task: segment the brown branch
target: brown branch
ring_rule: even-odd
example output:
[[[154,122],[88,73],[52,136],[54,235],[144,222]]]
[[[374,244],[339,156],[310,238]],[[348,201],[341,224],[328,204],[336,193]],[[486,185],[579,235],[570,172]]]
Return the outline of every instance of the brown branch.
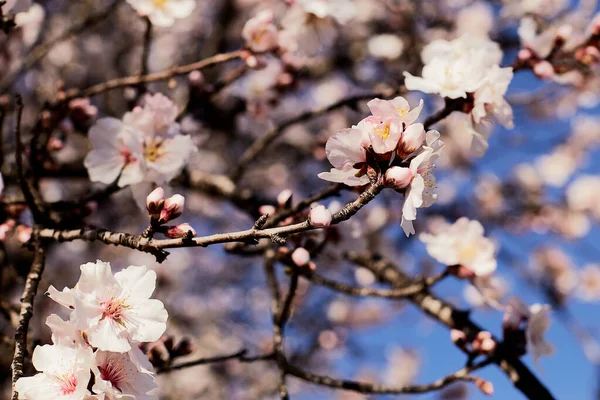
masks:
[[[277,243],[285,242],[285,237],[289,235],[316,229],[307,220],[292,225],[262,229],[253,228],[236,232],[214,234],[209,236],[190,238],[186,237],[178,239],[159,239],[147,238],[140,235],[133,235],[125,233],[113,232],[102,229],[85,229],[61,230],[45,228],[38,231],[40,239],[59,241],[85,240],[90,241],[98,240],[104,243],[123,246],[152,254],[156,257],[158,262],[162,262],[168,254],[164,249],[186,247],[204,247],[215,244],[219,244],[232,242],[255,243],[260,239],[269,239]],[[332,216],[332,224],[337,224],[347,220],[377,196],[384,188],[381,183],[374,183],[355,200],[349,203],[341,210]]]
[[[13,360],[11,365],[12,371],[12,381],[13,385],[12,400],[18,400],[18,394],[14,388],[15,383],[23,374],[24,361],[27,347],[27,337],[29,322],[33,314],[33,310],[34,300],[45,264],[45,249],[40,243],[36,243],[34,250],[34,258],[29,272],[27,276],[23,293],[21,297],[21,305],[18,326],[15,333],[15,350]]]
[[[177,76],[186,74],[193,71],[202,69],[239,58],[242,53],[241,49],[227,53],[218,54],[190,64],[170,68],[166,70],[146,75],[139,75],[117,78],[97,84],[82,90],[78,89],[72,89],[67,91],[65,96],[61,98],[62,102],[68,101],[78,97],[88,97],[96,95],[112,90],[129,86],[135,86],[148,83],[167,80]]]
[[[273,354],[267,354],[250,357],[247,357],[247,349],[243,349],[232,354],[212,357],[205,357],[190,361],[185,362],[178,364],[159,369],[155,372],[158,374],[166,373],[171,371],[183,369],[196,366],[222,362],[233,360],[237,360],[243,363],[250,363],[258,361],[267,361],[273,358]]]
[[[352,286],[344,283],[329,279],[318,274],[303,271],[302,276],[313,283],[330,289],[338,292],[353,296],[367,296],[389,298],[403,298],[415,295],[426,290],[441,280],[448,276],[447,271],[423,280],[416,280],[412,283],[401,288],[395,289],[382,289]]]
[[[355,106],[360,101],[371,99],[378,97],[389,97],[395,93],[370,92],[364,94],[356,95],[344,98],[327,106],[307,111],[295,117],[290,118],[272,129],[252,143],[250,147],[242,154],[237,164],[230,173],[230,177],[235,181],[239,179],[249,164],[253,162],[257,157],[287,129],[291,126],[323,115],[336,109],[346,106]]]
[[[457,329],[463,331],[467,337],[474,337],[483,330],[469,318],[468,312],[458,310],[448,303],[425,290],[407,298],[427,314],[450,329]],[[529,399],[542,400],[551,400],[555,399],[549,391],[519,359],[519,358],[511,353],[510,349],[506,349],[500,341],[496,340],[499,344],[494,361],[504,372],[518,389]],[[358,264],[371,270],[381,281],[389,284],[394,287],[401,288],[412,283],[412,279],[403,273],[393,264],[386,260],[377,259],[368,254],[349,253],[347,257]]]
[[[488,358],[471,366],[468,366],[440,379],[428,384],[412,385],[401,387],[394,387],[371,383],[337,379],[311,373],[292,365],[287,365],[286,369],[289,374],[313,384],[324,386],[336,389],[341,389],[370,394],[391,394],[424,393],[442,389],[452,383],[459,381],[469,381],[473,382],[479,379],[469,374],[490,364],[494,361]]]

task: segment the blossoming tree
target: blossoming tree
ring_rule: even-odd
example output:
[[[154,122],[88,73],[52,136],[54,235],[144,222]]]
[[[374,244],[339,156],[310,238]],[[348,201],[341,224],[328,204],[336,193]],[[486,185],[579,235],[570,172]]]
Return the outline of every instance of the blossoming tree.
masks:
[[[583,377],[600,366],[600,344],[590,303],[600,301],[600,267],[595,257],[600,179],[594,152],[600,141],[600,119],[597,115],[600,50],[600,18],[595,1],[505,0],[500,1],[266,0],[108,0],[85,2],[0,0],[0,330],[1,393],[12,400],[213,399],[319,398],[364,399],[381,394],[459,400],[487,396],[543,400],[591,397],[594,387],[582,377],[564,384],[566,362]]]

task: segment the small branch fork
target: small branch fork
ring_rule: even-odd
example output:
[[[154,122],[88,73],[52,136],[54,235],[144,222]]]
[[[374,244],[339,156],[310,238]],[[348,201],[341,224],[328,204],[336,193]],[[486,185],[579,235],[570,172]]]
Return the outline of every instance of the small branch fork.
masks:
[[[63,230],[44,228],[39,230],[38,235],[40,239],[51,240],[60,242],[65,241],[81,240],[92,241],[98,240],[104,243],[122,246],[153,254],[159,263],[164,261],[168,254],[164,249],[170,248],[193,247],[205,247],[215,244],[235,242],[248,243],[256,243],[260,239],[269,239],[276,243],[281,244],[285,242],[285,237],[289,235],[316,229],[307,219],[306,221],[290,225],[265,229],[260,229],[256,227],[242,231],[217,234],[202,237],[173,239],[155,239],[142,236],[108,231],[103,229],[85,229]],[[355,200],[347,205],[333,216],[332,224],[337,224],[347,220],[377,196],[383,189],[383,185],[379,183],[374,183]]]

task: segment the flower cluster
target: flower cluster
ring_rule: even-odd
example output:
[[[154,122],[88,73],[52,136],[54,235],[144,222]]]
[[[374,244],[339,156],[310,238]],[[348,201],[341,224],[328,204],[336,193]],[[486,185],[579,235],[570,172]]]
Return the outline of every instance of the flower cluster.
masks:
[[[173,25],[176,19],[188,18],[196,7],[196,0],[127,0],[128,3],[142,16],[148,17],[152,24],[161,27],[167,27]]]
[[[499,45],[485,37],[464,35],[451,41],[437,40],[430,43],[422,50],[421,57],[425,65],[422,72],[422,77],[416,77],[405,71],[405,84],[407,89],[438,94],[457,105],[456,109],[464,112],[464,117],[468,124],[468,130],[472,135],[472,152],[478,156],[482,156],[488,148],[487,138],[488,130],[484,124],[486,120],[494,119],[508,128],[513,128],[513,113],[511,107],[504,97],[513,76],[512,67],[502,68],[498,65],[503,57]]]
[[[165,183],[176,177],[182,170],[196,148],[190,136],[181,134],[180,127],[176,121],[178,110],[176,104],[162,94],[146,95],[143,107],[137,107],[125,114],[122,120],[110,117],[99,119],[89,131],[89,139],[93,148],[86,158],[84,163],[92,181],[110,184],[116,181],[119,187],[132,186],[134,197],[141,209],[144,205],[144,200],[152,185]]]
[[[166,236],[171,238],[196,237],[196,231],[187,223],[182,223],[175,226],[165,226],[164,224],[179,217],[183,212],[185,203],[185,199],[182,195],[177,194],[165,199],[165,193],[162,187],[158,187],[146,197],[146,209],[150,217],[150,224],[151,233],[160,232]]]
[[[152,392],[155,387],[153,369],[147,357],[139,348],[139,343],[157,341],[166,330],[167,313],[161,301],[150,298],[156,283],[156,272],[148,270],[146,266],[131,266],[113,275],[110,264],[99,260],[95,263],[88,263],[81,266],[81,277],[73,289],[67,288],[60,292],[51,285],[48,291],[50,298],[71,310],[69,320],[65,321],[56,314],[50,315],[45,322],[52,331],[52,345],[39,346],[34,349],[32,361],[34,366],[39,373],[31,377],[20,378],[16,383],[19,399],[35,400],[66,399],[104,399],[108,400],[125,398],[158,399]]]
[[[405,198],[402,213],[402,227],[407,236],[415,233],[413,225],[418,207],[428,207],[434,203],[437,197],[433,190],[435,186],[435,178],[432,173],[433,163],[438,156],[443,144],[437,131],[426,132],[423,125],[416,122],[423,106],[422,100],[417,107],[412,109],[404,98],[398,96],[392,100],[373,99],[367,104],[372,114],[359,122],[356,126],[338,132],[328,139],[326,146],[326,154],[333,167],[330,172],[319,173],[320,178],[329,181],[343,183],[350,186],[360,186],[368,184],[372,178],[380,174],[384,176],[385,186],[404,192]]]

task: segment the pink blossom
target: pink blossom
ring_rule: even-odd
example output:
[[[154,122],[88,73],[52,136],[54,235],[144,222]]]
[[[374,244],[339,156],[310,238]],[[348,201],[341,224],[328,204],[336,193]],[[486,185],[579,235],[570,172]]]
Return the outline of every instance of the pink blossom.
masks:
[[[322,228],[328,227],[331,223],[332,219],[332,215],[330,211],[326,207],[322,205],[317,205],[311,209],[308,216],[310,223],[313,227]]]
[[[248,48],[255,52],[265,52],[276,48],[278,44],[278,30],[273,23],[273,13],[269,9],[261,12],[251,19],[247,21],[242,31],[242,36],[245,41]]]

